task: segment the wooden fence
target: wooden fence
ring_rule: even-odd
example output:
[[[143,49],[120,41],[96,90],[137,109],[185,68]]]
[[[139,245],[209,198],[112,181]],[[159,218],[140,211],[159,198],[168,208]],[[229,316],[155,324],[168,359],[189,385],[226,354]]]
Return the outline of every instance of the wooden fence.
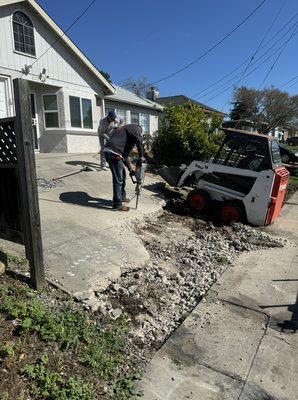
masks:
[[[42,289],[45,283],[40,219],[35,162],[34,147],[29,91],[29,83],[25,80],[15,78],[14,83],[15,112],[16,116],[11,118],[0,119],[0,234],[0,238],[25,245],[26,252],[26,256],[29,262],[31,280],[33,286],[37,289]]]

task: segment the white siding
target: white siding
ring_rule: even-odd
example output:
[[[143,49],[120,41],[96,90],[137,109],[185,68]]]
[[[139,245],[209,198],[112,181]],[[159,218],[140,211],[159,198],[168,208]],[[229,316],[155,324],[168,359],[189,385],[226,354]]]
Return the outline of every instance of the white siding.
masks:
[[[81,86],[82,89],[91,90],[102,96],[103,92],[102,85],[92,76],[86,66],[78,60],[62,41],[60,41],[44,55],[33,66],[28,76],[28,79],[40,82],[39,76],[44,67],[49,77],[45,83],[60,86],[64,86],[73,87],[73,85]],[[20,77],[25,64],[30,65],[37,59],[30,56],[19,54],[14,51],[14,47],[12,25],[12,15],[14,11],[19,10],[24,12],[29,16],[33,23],[35,32],[35,41],[37,58],[40,56],[56,41],[57,37],[46,24],[42,22],[40,18],[36,16],[31,7],[23,3],[19,3],[0,7],[0,36],[1,40],[0,51],[0,66],[8,71],[17,71]]]

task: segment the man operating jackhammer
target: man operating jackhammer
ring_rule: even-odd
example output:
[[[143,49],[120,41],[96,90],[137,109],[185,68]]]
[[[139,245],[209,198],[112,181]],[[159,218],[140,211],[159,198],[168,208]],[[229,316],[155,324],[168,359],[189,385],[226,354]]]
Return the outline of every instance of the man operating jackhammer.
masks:
[[[128,169],[130,174],[134,176],[134,172],[128,158],[133,147],[136,146],[141,162],[144,162],[143,153],[143,146],[142,129],[139,125],[133,124],[125,125],[115,130],[107,142],[103,151],[112,173],[113,181],[113,209],[116,211],[129,211],[129,207],[122,203],[129,203],[130,199],[126,198],[126,192],[125,188],[126,184],[126,176],[125,165]]]

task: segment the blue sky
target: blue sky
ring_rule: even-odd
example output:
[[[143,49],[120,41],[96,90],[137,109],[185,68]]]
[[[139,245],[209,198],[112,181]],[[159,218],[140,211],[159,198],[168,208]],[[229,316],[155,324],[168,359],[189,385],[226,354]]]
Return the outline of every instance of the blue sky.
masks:
[[[182,67],[200,55],[232,29],[259,4],[261,0],[240,1],[236,0],[186,0],[182,2],[177,0],[128,0],[124,1],[116,0],[112,2],[97,0],[93,6],[71,30],[68,34],[78,47],[84,52],[97,68],[109,72],[114,83],[119,84],[126,78],[146,76],[151,83]],[[236,32],[204,59],[172,78],[160,83],[158,87],[162,96],[181,94],[192,96],[209,86],[236,67],[253,54],[282,5],[284,5],[278,18],[273,26],[264,43],[264,49],[260,50],[256,57],[260,56],[280,39],[275,48],[260,60],[260,63],[291,37],[292,31],[286,32],[298,20],[298,16],[273,40],[269,40],[280,29],[298,12],[298,0],[267,0],[254,16],[250,19]],[[279,87],[298,75],[298,34],[291,39],[265,83]],[[62,29],[66,29],[90,2],[90,0],[75,1],[71,0],[39,0],[40,4]],[[231,82],[221,88],[212,87],[213,92],[206,91],[196,96],[197,100],[228,112],[232,89],[227,87],[238,81],[236,76]],[[258,87],[277,56],[277,52],[250,76],[240,82],[251,87]],[[298,79],[287,90],[292,94],[298,94]],[[244,63],[240,73],[246,68]],[[220,91],[224,92],[214,98]]]

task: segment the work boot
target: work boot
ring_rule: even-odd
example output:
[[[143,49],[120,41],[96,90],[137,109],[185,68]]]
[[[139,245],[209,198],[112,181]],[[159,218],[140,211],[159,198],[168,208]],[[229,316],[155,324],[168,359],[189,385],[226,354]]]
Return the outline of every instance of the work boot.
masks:
[[[122,202],[127,203],[128,203],[132,200],[128,198],[124,198],[122,201]]]
[[[129,211],[129,207],[124,205],[120,206],[122,207],[116,208],[115,207],[114,211]]]

